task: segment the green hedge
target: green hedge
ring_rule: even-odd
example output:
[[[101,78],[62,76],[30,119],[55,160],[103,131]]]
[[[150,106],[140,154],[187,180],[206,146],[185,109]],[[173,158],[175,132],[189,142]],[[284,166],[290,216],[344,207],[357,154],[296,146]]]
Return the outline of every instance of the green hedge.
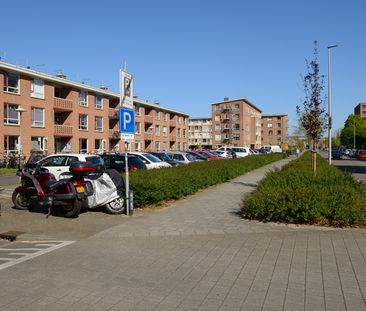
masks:
[[[256,219],[264,221],[275,221],[289,223],[302,223],[338,226],[362,226],[366,225],[365,189],[363,185],[355,180],[351,174],[342,172],[334,166],[329,166],[325,160],[318,155],[317,160],[317,176],[313,175],[311,167],[311,154],[307,152],[297,160],[291,162],[278,172],[271,172],[259,184],[257,190],[245,198],[243,204],[243,217],[251,219]]]
[[[262,155],[226,160],[198,162],[171,168],[165,168],[149,170],[139,170],[130,173],[130,187],[134,192],[134,206],[138,208],[149,206],[156,206],[165,201],[181,198],[188,195],[193,194],[200,190],[216,184],[222,183],[252,170],[283,158],[284,154],[270,154],[268,155]]]

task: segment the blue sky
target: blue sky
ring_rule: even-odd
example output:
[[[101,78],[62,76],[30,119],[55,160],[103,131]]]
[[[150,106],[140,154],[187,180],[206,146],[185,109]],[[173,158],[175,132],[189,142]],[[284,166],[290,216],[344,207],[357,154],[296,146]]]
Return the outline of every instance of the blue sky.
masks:
[[[118,92],[118,71],[127,61],[127,68],[135,77],[135,94],[150,101],[160,101],[162,105],[187,113],[194,117],[211,115],[211,103],[225,98],[246,98],[262,109],[264,113],[289,113],[290,131],[296,123],[296,105],[300,105],[304,96],[302,77],[306,72],[305,59],[312,60],[314,40],[318,40],[319,60],[321,73],[327,75],[327,45],[339,44],[331,53],[333,121],[335,130],[341,128],[356,104],[366,100],[366,25],[364,21],[366,10],[366,1],[362,0],[310,0],[306,1],[288,0],[261,0],[257,1],[235,0],[218,1],[214,0],[135,0],[75,1],[65,0],[61,2],[32,0],[5,1],[1,6],[3,31],[0,42],[0,55],[5,61],[52,74],[61,69],[70,79],[97,86],[106,85],[112,90]]]

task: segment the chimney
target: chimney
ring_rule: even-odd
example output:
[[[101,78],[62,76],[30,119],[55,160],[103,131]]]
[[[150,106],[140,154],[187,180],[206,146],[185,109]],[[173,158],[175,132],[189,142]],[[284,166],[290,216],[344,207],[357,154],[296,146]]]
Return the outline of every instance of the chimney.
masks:
[[[224,101],[229,101],[229,97],[224,97]]]
[[[101,85],[99,88],[105,91],[109,90],[108,89],[108,87],[104,85]]]
[[[60,70],[58,72],[57,70],[56,77],[64,79],[66,79],[66,75]]]

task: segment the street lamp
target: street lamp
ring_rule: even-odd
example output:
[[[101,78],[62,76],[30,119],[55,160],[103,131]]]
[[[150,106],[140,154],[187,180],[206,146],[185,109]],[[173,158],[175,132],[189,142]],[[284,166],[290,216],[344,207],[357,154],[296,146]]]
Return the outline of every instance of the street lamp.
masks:
[[[18,106],[17,110],[16,108],[15,110],[19,113],[20,117],[20,126],[19,143],[19,148],[18,152],[19,152],[18,164],[18,168],[21,169],[21,162],[22,144],[22,113],[26,111],[26,109],[22,107]]]
[[[353,148],[355,151],[356,147],[355,149],[356,143],[356,138],[355,131],[356,133],[355,128],[356,128],[355,125],[355,119],[353,120],[354,122],[354,131],[353,135],[354,133],[353,137],[354,135],[353,139],[354,137],[353,142]]]
[[[332,146],[331,137],[332,119],[331,108],[331,79],[330,60],[330,50],[333,48],[338,47],[338,45],[332,45],[327,47],[328,49],[328,162],[330,166],[331,164],[331,150]]]

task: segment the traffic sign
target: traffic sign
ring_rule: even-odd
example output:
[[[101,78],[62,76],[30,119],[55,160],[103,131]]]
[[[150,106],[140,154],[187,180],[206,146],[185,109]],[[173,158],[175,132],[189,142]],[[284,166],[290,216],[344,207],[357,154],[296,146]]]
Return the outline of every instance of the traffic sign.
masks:
[[[134,110],[126,108],[120,108],[119,113],[119,126],[121,134],[121,138],[126,141],[133,141],[134,139],[135,124],[134,123]]]

